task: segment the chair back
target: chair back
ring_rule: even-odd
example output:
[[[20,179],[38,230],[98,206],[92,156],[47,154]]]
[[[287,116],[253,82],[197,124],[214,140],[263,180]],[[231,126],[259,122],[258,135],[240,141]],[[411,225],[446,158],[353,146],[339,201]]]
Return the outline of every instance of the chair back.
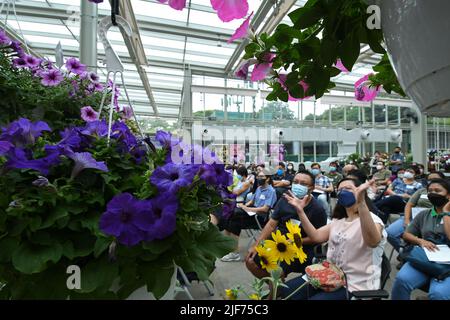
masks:
[[[383,253],[381,267],[381,268],[380,289],[383,290],[385,286],[387,281],[390,277],[391,270],[392,270],[390,262],[388,258],[385,253]]]

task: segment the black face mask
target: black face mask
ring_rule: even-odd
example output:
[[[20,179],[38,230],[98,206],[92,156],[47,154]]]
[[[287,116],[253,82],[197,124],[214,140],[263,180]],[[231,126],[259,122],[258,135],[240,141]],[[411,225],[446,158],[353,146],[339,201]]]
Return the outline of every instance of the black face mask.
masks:
[[[265,184],[266,180],[265,178],[258,178],[257,180],[257,184],[260,186]]]
[[[428,196],[428,198],[433,205],[434,207],[438,208],[443,207],[446,203],[447,205],[448,200],[446,197],[439,194],[433,193],[429,193]]]

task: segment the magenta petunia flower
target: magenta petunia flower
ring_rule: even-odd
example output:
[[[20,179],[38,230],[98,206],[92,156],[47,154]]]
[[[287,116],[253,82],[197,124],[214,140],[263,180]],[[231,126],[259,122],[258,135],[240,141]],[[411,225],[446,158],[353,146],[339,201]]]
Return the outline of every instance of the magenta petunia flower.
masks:
[[[226,22],[233,21],[231,20],[244,18],[247,15],[249,7],[247,0],[211,0],[211,3],[214,10],[216,10],[221,21]]]
[[[243,38],[248,36],[250,27],[250,20],[253,15],[253,11],[245,20],[236,30],[229,40],[228,39],[227,43],[230,43],[234,41],[235,40]]]
[[[6,46],[4,47],[11,45],[12,41],[6,34],[3,30],[0,30],[0,46]]]
[[[56,86],[61,83],[64,79],[64,78],[60,71],[55,69],[52,69],[45,72],[42,72],[40,75],[42,79],[41,82],[44,86]]]
[[[343,64],[341,59],[338,59],[335,64],[334,67],[335,67],[341,71],[342,72],[348,73],[349,71]]]
[[[276,55],[272,53],[266,53],[263,58],[261,62],[256,64],[253,70],[251,77],[251,81],[255,82],[264,80],[267,76],[272,70],[272,62]]]
[[[90,83],[87,88],[88,90],[92,92],[96,91],[100,92],[103,91],[104,87],[103,85],[97,82],[98,83]]]
[[[176,10],[180,10],[184,9],[186,4],[186,0],[157,0],[161,3],[168,3],[170,7]]]
[[[132,118],[134,113],[133,112],[132,108],[129,106],[123,106],[121,111],[121,115],[122,119],[127,119],[127,120]]]
[[[94,110],[93,110],[91,106],[86,106],[82,108],[81,109],[81,117],[84,121],[89,122],[97,121],[99,118],[99,113]]]
[[[19,68],[27,68],[29,67],[27,61],[23,58],[21,57],[17,57],[19,58],[14,58],[12,62],[14,67]]]
[[[361,101],[373,101],[376,97],[381,88],[380,86],[374,87],[369,87],[370,84],[369,77],[374,74],[369,74],[359,79],[355,84],[355,96],[356,100]]]
[[[278,82],[280,83],[283,88],[287,91],[287,87],[286,87],[285,83],[287,79],[287,75],[285,74],[279,74]],[[295,98],[290,95],[288,91],[289,99],[289,101],[299,101],[310,98],[310,96],[306,96],[303,98]],[[307,93],[305,92],[309,89],[309,85],[306,82],[302,81],[301,80],[298,84],[302,86],[305,94]]]
[[[81,63],[77,58],[69,58],[66,62],[66,67],[68,71],[76,74],[81,75],[86,71],[86,66],[82,64]]]

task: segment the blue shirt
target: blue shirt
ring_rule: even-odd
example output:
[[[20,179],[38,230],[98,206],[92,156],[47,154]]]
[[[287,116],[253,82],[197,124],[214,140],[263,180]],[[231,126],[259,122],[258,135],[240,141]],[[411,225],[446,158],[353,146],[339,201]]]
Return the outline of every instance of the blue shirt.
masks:
[[[321,175],[320,176],[315,178],[315,185],[317,185],[323,188],[327,188],[331,185],[331,181],[330,180],[327,176]]]
[[[394,153],[391,157],[391,161],[396,161],[400,160],[401,162],[401,164],[399,166],[398,164],[394,165],[391,166],[392,171],[396,173],[402,166],[405,159],[404,155],[400,153],[401,154],[398,154]]]
[[[418,190],[422,188],[423,188],[422,184],[416,181],[411,184],[408,185],[402,181],[401,182],[397,182],[394,186],[393,184],[393,189],[394,193],[399,195],[404,194],[412,195]]]
[[[254,207],[258,208],[262,207],[266,205],[270,208],[272,208],[275,204],[277,199],[275,190],[270,184],[269,186],[263,189],[262,187],[258,187],[253,197],[253,203]]]

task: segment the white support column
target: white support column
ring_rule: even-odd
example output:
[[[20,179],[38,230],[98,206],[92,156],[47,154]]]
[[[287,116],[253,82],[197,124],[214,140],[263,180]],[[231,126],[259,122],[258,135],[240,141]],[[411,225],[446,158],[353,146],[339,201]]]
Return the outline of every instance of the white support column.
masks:
[[[411,139],[412,143],[411,144],[412,150],[413,160],[418,163],[424,164],[426,169],[427,157],[427,116],[421,113],[418,107],[414,103],[412,109],[415,110],[418,116],[418,121],[417,125],[412,119],[411,124]]]
[[[80,37],[80,59],[81,63],[87,65],[89,70],[96,72],[97,64],[97,31],[98,9],[97,4],[88,1],[80,0],[81,4]]]
[[[300,148],[300,141],[293,141],[293,154],[296,155],[298,160],[296,161],[300,162],[301,153]]]

